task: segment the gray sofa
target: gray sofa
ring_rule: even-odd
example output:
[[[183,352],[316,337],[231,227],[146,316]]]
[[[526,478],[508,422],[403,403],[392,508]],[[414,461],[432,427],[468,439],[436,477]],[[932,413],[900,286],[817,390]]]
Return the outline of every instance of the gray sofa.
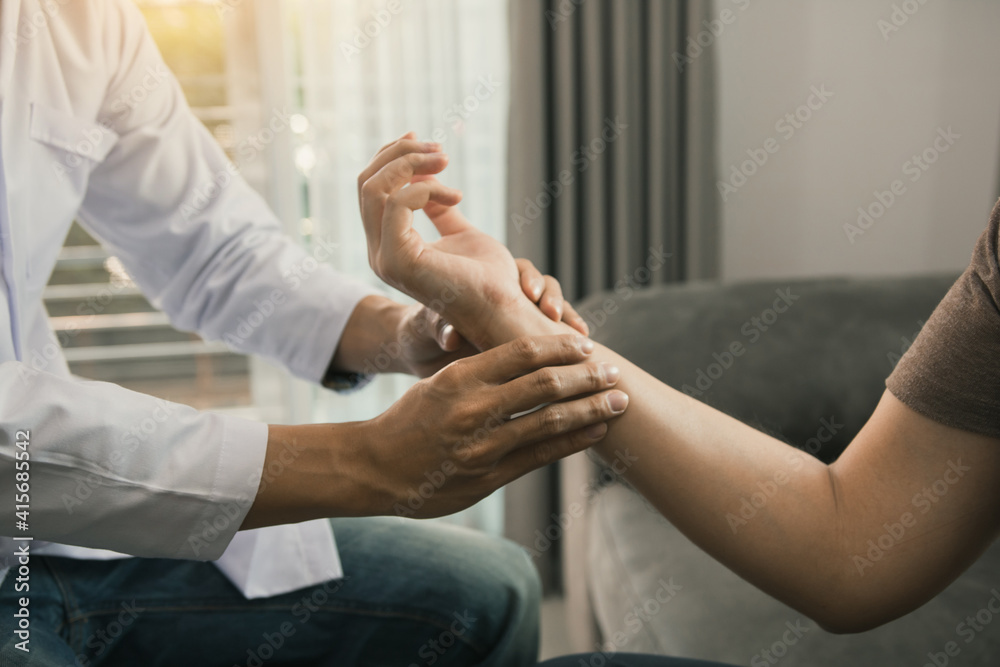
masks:
[[[1000,541],[967,572],[923,608],[873,631],[856,635],[831,635],[792,609],[764,595],[695,547],[625,484],[581,454],[562,462],[562,511],[584,515],[567,522],[563,541],[562,564],[571,640],[575,651],[609,649],[710,659],[740,665],[828,666],[859,665],[1000,665],[1000,614],[981,613],[995,595],[1000,605]],[[884,389],[884,379],[954,279],[955,275],[911,279],[835,280],[724,285],[694,284],[653,288],[627,299],[610,293],[595,296],[580,306],[599,325],[592,335],[671,386],[696,390],[698,399],[828,461],[834,460],[867,420]],[[724,355],[734,341],[743,343],[746,352],[730,360]]]

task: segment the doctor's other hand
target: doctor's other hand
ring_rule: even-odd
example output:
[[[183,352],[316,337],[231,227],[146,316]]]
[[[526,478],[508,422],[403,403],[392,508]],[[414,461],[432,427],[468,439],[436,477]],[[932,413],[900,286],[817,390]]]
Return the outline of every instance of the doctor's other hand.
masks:
[[[410,389],[395,405],[371,422],[370,440],[364,447],[369,474],[358,477],[365,487],[364,496],[373,500],[378,513],[425,518],[449,514],[464,509],[526,473],[594,445],[607,434],[606,422],[625,411],[627,396],[613,388],[619,380],[618,370],[588,360],[594,343],[575,334],[553,336],[521,338],[478,355],[455,362]],[[544,407],[511,420],[512,416],[540,406]]]
[[[421,377],[428,377],[453,361],[480,352],[475,347],[464,339],[457,329],[445,320],[442,315],[421,304],[401,307],[402,313],[395,340],[399,346],[403,371]],[[588,325],[564,298],[558,281],[551,276],[544,275],[527,259],[516,260],[520,275],[520,285],[525,296],[532,302],[553,322],[563,322],[585,336],[589,333]]]

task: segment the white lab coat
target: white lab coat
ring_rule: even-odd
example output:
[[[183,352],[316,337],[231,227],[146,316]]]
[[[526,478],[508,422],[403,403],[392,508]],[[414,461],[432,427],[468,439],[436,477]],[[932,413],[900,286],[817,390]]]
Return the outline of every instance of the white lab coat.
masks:
[[[0,27],[0,499],[0,547],[9,555],[15,535],[35,537],[31,553],[88,558],[120,557],[107,549],[141,556],[212,560],[249,597],[270,596],[342,576],[329,522],[317,521],[236,534],[260,484],[268,427],[256,422],[193,410],[108,384],[71,378],[47,319],[41,296],[68,229],[75,217],[119,259],[150,300],[169,315],[175,326],[275,359],[300,377],[318,382],[326,368],[354,305],[373,290],[322,265],[303,279],[288,276],[308,258],[302,249],[282,235],[278,221],[261,198],[229,169],[225,155],[188,108],[178,84],[164,66],[141,15],[130,0],[3,0]],[[30,530],[19,531],[12,525],[17,431],[30,431]],[[270,316],[250,318],[267,301],[277,304]],[[81,304],[80,314],[91,314],[94,304]]]

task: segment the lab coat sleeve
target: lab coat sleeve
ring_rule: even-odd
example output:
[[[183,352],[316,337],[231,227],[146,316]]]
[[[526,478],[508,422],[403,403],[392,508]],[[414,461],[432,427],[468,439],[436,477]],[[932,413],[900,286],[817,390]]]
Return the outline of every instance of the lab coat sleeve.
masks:
[[[107,0],[106,35],[109,80],[106,104],[97,119],[118,134],[117,143],[92,173],[80,219],[121,261],[149,299],[168,314],[176,327],[197,332],[208,340],[222,340],[235,350],[260,354],[283,364],[296,376],[315,382],[323,378],[352,310],[362,298],[377,291],[336,271],[323,261],[330,259],[329,245],[309,254],[282,233],[279,222],[261,197],[246,183],[203,125],[193,115],[175,78],[167,71],[137,8],[131,0]],[[272,133],[288,132],[288,112],[276,109],[262,126],[261,143]],[[238,156],[243,163],[262,159],[260,142],[243,145]]]
[[[21,493],[20,503],[28,506],[26,526],[17,526],[14,511],[5,512],[0,534],[110,550],[141,556],[210,560],[220,557],[246,516],[260,483],[266,449],[267,426],[261,423],[199,411],[122,388],[114,384],[61,377],[36,370],[27,364],[13,361],[0,364],[0,490],[0,496],[13,503]]]

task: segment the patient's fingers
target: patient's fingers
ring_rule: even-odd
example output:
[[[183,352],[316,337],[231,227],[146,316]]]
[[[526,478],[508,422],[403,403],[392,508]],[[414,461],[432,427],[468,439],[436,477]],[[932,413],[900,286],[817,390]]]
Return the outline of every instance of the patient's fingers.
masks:
[[[528,298],[537,303],[544,293],[545,283],[543,276],[530,260],[523,258],[519,258],[515,260],[519,270],[520,279],[522,290]]]
[[[539,309],[551,319],[557,322],[562,320],[563,315],[564,301],[562,290],[558,281],[552,276],[546,275],[544,278],[544,292],[539,302]]]
[[[546,316],[555,321],[562,321],[584,335],[589,335],[589,327],[583,319],[564,297],[560,284],[554,277],[542,274],[533,264],[530,260],[522,258],[515,260],[519,270],[522,290],[528,298],[535,302]]]
[[[457,207],[444,205],[430,200],[423,209],[425,213],[442,236],[458,233],[473,226]],[[432,175],[417,175],[411,180],[414,182],[427,181],[440,182]]]
[[[416,139],[416,132],[411,130],[405,133],[395,140],[388,142],[378,149],[373,157],[377,156],[392,145],[404,140],[411,139]]]
[[[418,174],[434,173],[443,169],[447,163],[447,156],[441,153],[409,153],[387,164],[361,186],[361,203],[362,216],[368,238],[377,249],[381,246],[382,222],[385,204],[388,198],[405,186]]]
[[[410,132],[399,139],[383,146],[361,173],[358,178],[358,188],[359,200],[363,198],[363,189],[366,183],[387,165],[397,159],[409,154],[439,153],[442,148],[440,144],[432,142],[420,142],[415,140],[415,134]]]
[[[568,301],[564,301],[564,306],[563,321],[570,326],[584,335],[589,337],[590,331],[589,326],[585,320],[580,316],[572,305]]]
[[[438,183],[425,181],[412,184],[395,192],[386,199],[384,214],[382,215],[380,253],[387,252],[386,260],[392,261],[392,256],[408,243],[421,243],[419,236],[412,227],[413,211],[423,208],[430,200],[444,205],[453,206],[461,201],[461,192]]]

